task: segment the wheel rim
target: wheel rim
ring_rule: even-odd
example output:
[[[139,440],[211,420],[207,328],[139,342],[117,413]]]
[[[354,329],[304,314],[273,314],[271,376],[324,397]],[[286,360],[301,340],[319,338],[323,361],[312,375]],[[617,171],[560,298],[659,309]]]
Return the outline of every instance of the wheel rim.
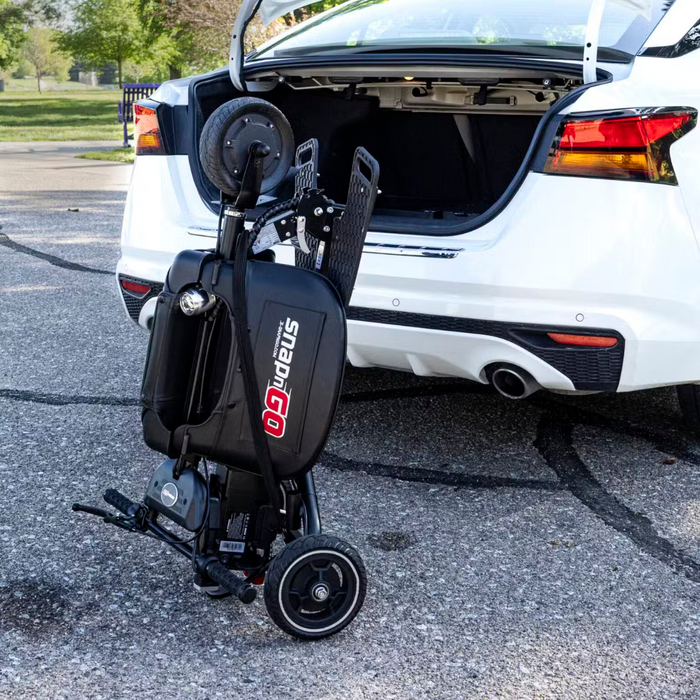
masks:
[[[345,622],[355,609],[360,591],[360,578],[356,567],[350,559],[341,553],[331,550],[316,550],[308,553],[296,560],[286,571],[280,584],[279,595],[279,602],[282,612],[289,623],[297,630],[308,633],[323,633],[332,630]]]

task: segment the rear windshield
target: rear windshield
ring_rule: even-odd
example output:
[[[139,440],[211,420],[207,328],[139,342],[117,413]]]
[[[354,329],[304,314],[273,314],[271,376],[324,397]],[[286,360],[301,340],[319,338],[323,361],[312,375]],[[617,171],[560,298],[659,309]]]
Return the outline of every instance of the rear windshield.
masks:
[[[452,48],[516,53],[523,52],[552,56],[557,54],[571,58],[582,54],[592,0],[431,0],[352,0],[309,20],[263,46],[251,59],[322,55],[326,53]],[[607,0],[600,38],[601,60],[629,60],[637,54],[674,0]]]

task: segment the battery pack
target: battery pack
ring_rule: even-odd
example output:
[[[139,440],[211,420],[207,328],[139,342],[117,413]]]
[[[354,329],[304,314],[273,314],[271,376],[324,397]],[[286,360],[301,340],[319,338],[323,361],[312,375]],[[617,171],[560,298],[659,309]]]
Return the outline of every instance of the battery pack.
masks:
[[[207,487],[204,479],[200,473],[192,469],[185,469],[177,478],[174,472],[175,460],[165,460],[156,470],[147,489],[144,502],[148,506],[189,531],[194,532],[200,528],[204,519],[207,505]]]

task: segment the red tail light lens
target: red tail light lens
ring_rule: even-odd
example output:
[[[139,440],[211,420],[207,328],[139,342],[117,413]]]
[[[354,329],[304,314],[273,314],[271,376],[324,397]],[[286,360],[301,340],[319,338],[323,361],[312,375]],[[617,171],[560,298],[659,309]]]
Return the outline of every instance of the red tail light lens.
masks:
[[[678,185],[670,156],[670,146],[697,125],[697,111],[680,109],[660,112],[646,111],[624,116],[570,119],[562,123],[543,171],[552,174],[653,182]]]
[[[120,281],[122,288],[133,295],[141,297],[146,295],[151,291],[151,287],[149,285],[128,280],[124,279]]]
[[[157,154],[165,154],[157,114],[155,109],[138,104],[134,104],[134,111],[135,133],[134,135],[135,147],[136,155]]]

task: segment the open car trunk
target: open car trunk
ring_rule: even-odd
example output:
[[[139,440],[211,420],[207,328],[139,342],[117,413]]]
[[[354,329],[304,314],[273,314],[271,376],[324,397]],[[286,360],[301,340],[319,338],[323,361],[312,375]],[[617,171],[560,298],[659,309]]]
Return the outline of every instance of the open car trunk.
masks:
[[[521,167],[543,115],[577,83],[568,77],[533,75],[483,83],[453,79],[376,78],[354,82],[338,78],[289,78],[275,80],[273,89],[253,94],[279,107],[291,124],[297,145],[316,137],[320,144],[319,184],[333,200],[345,201],[353,152],[363,145],[381,164],[380,191],[372,223],[372,231],[403,232],[438,235],[454,233],[461,222],[465,224],[488,211],[502,198]],[[194,88],[199,128],[219,105],[242,94],[233,87],[226,73],[219,79],[209,77]],[[293,172],[272,196],[282,199],[289,195],[293,179]],[[218,193],[209,187],[204,199],[218,200]]]
[[[547,0],[538,11],[517,0],[495,3],[485,0],[451,0],[433,4],[412,0],[344,3],[303,22],[245,56],[247,31],[256,14],[265,24],[307,4],[309,0],[242,0],[232,31],[228,72],[197,82],[193,91],[198,108],[196,134],[216,107],[249,90],[279,107],[291,123],[297,144],[314,137],[320,142],[320,184],[332,198],[343,199],[348,181],[347,166],[357,145],[366,147],[380,163],[382,175],[372,231],[449,235],[475,228],[500,212],[524,179],[529,161],[525,160],[544,114],[559,111],[559,105],[574,88],[614,77],[598,65],[602,60],[627,68],[672,3],[662,0],[597,0],[575,3]],[[204,198],[213,195],[204,182]]]
[[[348,191],[349,165],[356,147],[363,146],[381,163],[382,173],[375,215],[410,217],[441,220],[483,213],[500,198],[522,163],[540,118],[536,116],[476,115],[403,111],[381,108],[377,97],[362,96],[349,100],[341,94],[328,91],[303,93],[281,88],[268,96],[284,113],[291,123],[298,144],[315,136],[320,144],[319,185],[340,202]]]

